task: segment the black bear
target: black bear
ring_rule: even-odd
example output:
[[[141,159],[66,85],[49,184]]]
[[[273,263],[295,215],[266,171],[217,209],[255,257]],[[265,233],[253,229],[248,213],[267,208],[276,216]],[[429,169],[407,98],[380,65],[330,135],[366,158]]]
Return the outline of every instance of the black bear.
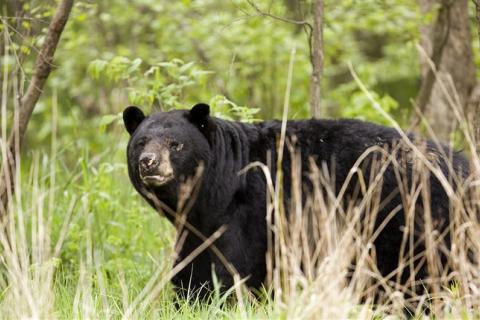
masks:
[[[268,163],[269,159],[276,159],[277,144],[282,125],[281,121],[266,121],[253,124],[224,120],[210,116],[209,105],[200,103],[187,110],[174,110],[167,112],[160,112],[147,116],[136,106],[127,107],[122,115],[126,129],[131,136],[127,148],[128,172],[133,186],[152,206],[156,206],[152,194],[175,212],[177,208],[179,187],[183,179],[194,176],[199,165],[204,167],[196,199],[187,214],[186,220],[207,238],[224,224],[227,230],[214,242],[217,248],[251,288],[261,288],[266,276],[267,227],[266,222],[266,179],[261,170],[251,170],[244,174],[238,174],[252,162]],[[340,189],[354,163],[370,147],[379,145],[390,149],[402,138],[395,129],[357,120],[313,120],[287,121],[286,132],[287,137],[295,137],[295,145],[301,156],[302,168],[306,172],[312,158],[318,166],[326,166],[334,171],[336,190]],[[212,287],[212,270],[225,288],[234,283],[230,272],[212,251],[207,249],[197,256],[171,280],[179,292],[185,289],[207,291]],[[391,273],[398,266],[398,254],[403,236],[404,213],[401,208],[384,227],[374,242],[378,269],[383,276]],[[452,175],[451,170],[464,177],[468,174],[468,162],[464,156],[446,147],[425,141],[427,150],[436,155],[439,168],[448,177]],[[449,215],[449,200],[440,182],[432,176],[430,185],[431,210],[434,220],[444,226],[448,225]],[[177,261],[181,261],[202,244],[203,240],[191,232],[182,240]],[[382,198],[388,198],[397,186],[395,171],[389,167],[383,174]],[[389,198],[389,202],[378,211],[377,226],[396,208],[402,205],[401,197],[397,194]],[[286,198],[289,192],[290,158],[287,151],[282,166]],[[424,266],[419,271],[419,277],[426,277],[426,271]],[[353,187],[347,189],[346,196],[356,191]],[[173,223],[176,217],[165,215]],[[275,172],[275,161],[271,161],[273,168]],[[410,167],[409,160],[403,166]]]

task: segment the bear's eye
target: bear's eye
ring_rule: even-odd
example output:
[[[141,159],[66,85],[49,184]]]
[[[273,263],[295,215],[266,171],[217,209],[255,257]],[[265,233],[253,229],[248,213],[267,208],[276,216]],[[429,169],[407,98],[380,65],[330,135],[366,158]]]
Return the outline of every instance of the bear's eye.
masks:
[[[183,144],[175,141],[171,141],[173,142],[170,142],[170,148],[175,151],[179,151],[183,149]]]
[[[144,137],[142,138],[141,138],[137,141],[137,145],[140,147],[144,147],[146,145],[147,141],[148,140]]]

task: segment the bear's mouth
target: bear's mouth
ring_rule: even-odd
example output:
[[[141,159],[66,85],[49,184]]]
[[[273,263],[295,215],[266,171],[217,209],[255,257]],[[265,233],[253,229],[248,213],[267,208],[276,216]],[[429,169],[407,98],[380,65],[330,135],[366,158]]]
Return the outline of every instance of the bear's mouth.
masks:
[[[153,175],[141,176],[142,182],[151,187],[158,187],[164,185],[174,179],[174,174],[163,176],[165,175]]]

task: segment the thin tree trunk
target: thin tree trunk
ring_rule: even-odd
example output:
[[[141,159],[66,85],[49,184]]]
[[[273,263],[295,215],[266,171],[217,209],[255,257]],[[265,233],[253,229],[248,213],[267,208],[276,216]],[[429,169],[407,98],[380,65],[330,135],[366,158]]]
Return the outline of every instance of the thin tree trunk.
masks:
[[[468,0],[418,0],[422,13],[426,14],[436,8],[436,4],[440,5],[436,21],[432,25],[421,27],[421,44],[428,57],[421,53],[420,60],[422,75],[422,85],[416,102],[422,112],[424,112],[430,125],[438,138],[442,140],[448,140],[455,126],[455,119],[453,108],[460,108],[462,112],[467,110],[470,95],[476,83],[475,70],[471,40],[472,42],[468,16]],[[436,71],[433,71],[428,60],[432,62]],[[442,85],[447,88],[447,94],[443,90]],[[451,100],[456,101],[452,106]]]
[[[313,118],[320,118],[321,112],[321,81],[323,70],[323,30],[324,8],[323,0],[315,0],[313,4],[313,23],[311,51],[311,60],[312,70],[311,79],[310,96],[311,114]]]
[[[55,14],[49,26],[44,42],[38,55],[34,70],[33,76],[25,94],[19,101],[19,109],[16,113],[15,119],[11,134],[8,141],[6,160],[2,169],[0,177],[0,217],[4,217],[7,209],[9,200],[14,192],[15,172],[16,165],[19,160],[19,151],[23,144],[24,138],[30,118],[38,100],[42,93],[46,81],[53,67],[53,58],[61,35],[63,31],[72,9],[74,0],[63,0],[58,6]]]

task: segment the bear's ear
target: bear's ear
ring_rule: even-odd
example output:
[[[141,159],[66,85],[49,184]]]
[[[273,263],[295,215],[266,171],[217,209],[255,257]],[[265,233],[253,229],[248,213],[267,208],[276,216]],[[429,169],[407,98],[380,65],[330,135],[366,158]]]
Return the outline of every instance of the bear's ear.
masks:
[[[209,120],[210,109],[209,105],[203,103],[199,103],[199,104],[194,105],[191,109],[189,113],[190,117],[190,120],[197,125],[202,129],[204,129],[207,127]]]
[[[136,129],[145,118],[145,116],[143,112],[138,107],[134,106],[129,106],[124,110],[123,115],[123,119],[125,127],[129,134],[132,135]]]

